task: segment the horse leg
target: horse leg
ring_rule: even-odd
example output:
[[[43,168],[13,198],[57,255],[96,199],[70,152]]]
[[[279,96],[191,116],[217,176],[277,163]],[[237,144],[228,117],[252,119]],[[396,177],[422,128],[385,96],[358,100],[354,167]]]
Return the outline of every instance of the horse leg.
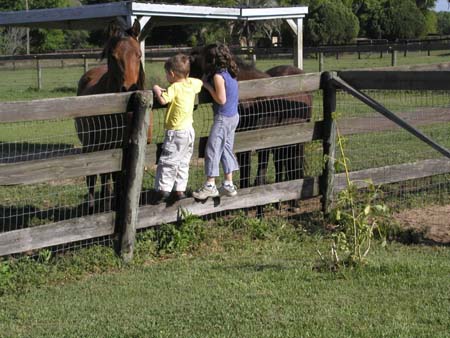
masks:
[[[277,148],[273,148],[273,158],[275,169],[275,179],[277,183],[283,181],[283,166],[285,157],[285,151],[284,147],[275,147]]]
[[[247,151],[249,152],[244,152],[236,153],[236,156],[239,164],[240,170],[240,188],[247,188],[250,186],[250,182],[251,160],[251,152]]]
[[[103,206],[105,210],[110,210],[111,208],[111,199],[113,192],[111,176],[111,173],[105,173],[107,174],[102,174],[100,175],[101,181],[101,193],[100,197],[103,202]]]
[[[266,184],[267,180],[266,181],[267,175],[267,171],[270,152],[272,148],[266,148],[268,149],[264,149],[257,151],[258,155],[258,162],[257,175],[255,179],[255,186],[262,185]]]
[[[300,144],[296,144],[288,147],[287,149],[288,155],[286,158],[286,163],[287,179],[292,180],[299,179],[304,177],[304,167],[303,169],[304,161],[304,145]]]
[[[95,188],[97,177],[97,175],[90,175],[86,177],[86,182],[88,189],[88,203],[89,209],[93,209],[95,205]]]

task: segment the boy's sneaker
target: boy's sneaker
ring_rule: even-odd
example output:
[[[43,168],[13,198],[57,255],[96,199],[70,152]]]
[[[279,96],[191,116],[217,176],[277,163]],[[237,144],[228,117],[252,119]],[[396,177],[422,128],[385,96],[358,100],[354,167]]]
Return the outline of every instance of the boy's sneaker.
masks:
[[[205,200],[210,197],[218,197],[219,195],[219,193],[215,185],[207,185],[205,184],[199,189],[193,192],[192,195],[195,199],[201,200]]]
[[[237,195],[237,190],[235,185],[223,184],[222,184],[219,189],[219,192],[221,196],[225,196],[232,197]]]

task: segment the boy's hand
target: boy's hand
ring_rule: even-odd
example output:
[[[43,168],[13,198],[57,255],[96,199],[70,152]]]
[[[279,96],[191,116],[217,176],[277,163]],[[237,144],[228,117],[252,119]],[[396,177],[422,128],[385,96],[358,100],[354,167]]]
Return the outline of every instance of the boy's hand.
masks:
[[[153,88],[153,90],[157,96],[160,96],[162,92],[166,91],[166,89],[162,88],[158,85],[154,85]]]

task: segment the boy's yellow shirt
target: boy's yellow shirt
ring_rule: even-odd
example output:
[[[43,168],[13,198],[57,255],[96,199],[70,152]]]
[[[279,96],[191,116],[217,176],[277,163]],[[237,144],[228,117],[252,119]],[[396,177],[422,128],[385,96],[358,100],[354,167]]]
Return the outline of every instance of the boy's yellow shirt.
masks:
[[[170,104],[167,110],[165,118],[165,130],[180,130],[187,129],[193,125],[193,111],[196,94],[200,92],[203,84],[201,80],[194,78],[187,78],[185,81],[172,83],[167,89],[167,91],[163,92],[161,96],[166,102]]]

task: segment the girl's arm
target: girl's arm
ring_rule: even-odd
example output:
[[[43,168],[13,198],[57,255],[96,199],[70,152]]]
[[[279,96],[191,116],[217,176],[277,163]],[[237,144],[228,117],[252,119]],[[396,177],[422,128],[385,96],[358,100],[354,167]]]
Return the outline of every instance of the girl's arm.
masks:
[[[216,102],[221,105],[225,104],[226,102],[226,98],[225,81],[221,75],[217,74],[215,74],[213,78],[214,86],[214,87],[206,81],[203,82],[204,87],[208,90],[215,102]]]

